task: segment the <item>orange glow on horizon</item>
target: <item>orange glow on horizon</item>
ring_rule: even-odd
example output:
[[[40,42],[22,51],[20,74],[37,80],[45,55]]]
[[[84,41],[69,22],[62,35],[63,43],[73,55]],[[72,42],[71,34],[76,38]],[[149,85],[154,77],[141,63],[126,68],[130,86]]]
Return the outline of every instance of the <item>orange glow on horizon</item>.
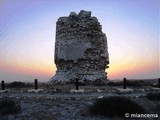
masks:
[[[55,64],[51,64],[48,62],[44,62],[46,61],[40,62],[41,61],[37,62],[38,61],[34,62],[27,63],[25,62],[21,62],[13,61],[4,65],[3,66],[3,71],[6,71],[10,73],[13,73],[23,75],[21,74],[26,75],[28,75],[40,77],[42,76],[43,77],[51,77],[55,74],[56,68]]]
[[[1,71],[6,71],[6,72],[15,74],[20,75],[24,75],[36,77],[49,77],[47,78],[54,76],[56,72],[56,66],[53,62],[53,61],[44,60],[38,61],[36,60],[30,61],[14,60],[11,61],[13,62],[8,61],[8,63],[6,60],[5,64],[0,63],[0,67],[1,65],[2,67]],[[113,80],[114,79],[121,79],[125,77],[134,76],[135,76],[136,79],[136,75],[146,73],[152,71],[157,70],[157,63],[151,59],[146,61],[137,59],[138,60],[133,59],[135,60],[128,60],[118,61],[114,61],[109,64],[109,68],[105,70],[108,74],[108,78]]]
[[[111,79],[121,79],[128,76],[135,76],[134,79],[135,77],[136,79],[136,75],[145,73],[150,71],[154,71],[157,67],[158,70],[157,63],[154,62],[156,61],[150,60],[145,61],[143,60],[134,60],[132,61],[123,61],[123,62],[121,61],[117,63],[112,63],[110,64],[108,69],[106,71],[108,74],[108,78]]]

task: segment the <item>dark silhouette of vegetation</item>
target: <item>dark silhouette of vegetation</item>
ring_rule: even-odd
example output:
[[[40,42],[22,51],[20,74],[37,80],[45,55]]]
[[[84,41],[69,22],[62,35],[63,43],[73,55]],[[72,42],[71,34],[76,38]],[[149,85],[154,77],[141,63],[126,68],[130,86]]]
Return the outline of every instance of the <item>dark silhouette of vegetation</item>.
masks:
[[[159,88],[159,84],[155,84],[151,85],[151,86],[155,88]]]
[[[148,93],[147,96],[148,99],[151,100],[158,100],[156,101],[160,100],[160,93]]]
[[[129,99],[130,98],[122,97],[115,96],[113,97],[98,99],[96,101],[92,106],[91,105],[89,109],[91,113],[91,114],[96,115],[111,117],[125,117],[125,113],[144,113],[145,110],[140,106],[136,103]]]
[[[22,88],[29,87],[33,87],[33,85],[31,84],[18,81],[14,81],[14,82],[8,84],[8,87],[11,88]]]
[[[21,110],[21,109],[20,105],[13,100],[12,100],[8,98],[3,98],[5,99],[0,100],[0,113],[1,115],[12,114],[16,114],[20,112]]]
[[[97,80],[93,82],[92,81],[92,85],[97,86],[106,86],[106,85],[103,80],[98,80],[100,79]]]
[[[87,85],[83,82],[79,82],[79,86],[85,86]]]
[[[10,88],[21,88],[25,87],[25,83],[19,81],[15,81],[11,83],[8,85]]]
[[[152,83],[146,81],[140,80],[127,80],[126,83],[127,86],[132,87],[137,87],[148,86],[152,86]],[[123,86],[123,81],[120,81],[114,82],[111,81],[107,83],[107,85],[112,86]]]

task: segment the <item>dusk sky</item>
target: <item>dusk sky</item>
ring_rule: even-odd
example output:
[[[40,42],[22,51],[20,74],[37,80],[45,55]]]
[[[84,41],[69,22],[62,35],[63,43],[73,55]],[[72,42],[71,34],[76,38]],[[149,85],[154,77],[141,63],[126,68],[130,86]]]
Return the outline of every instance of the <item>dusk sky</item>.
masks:
[[[72,10],[78,13],[82,10],[92,11],[92,16],[96,16],[102,26],[102,31],[106,34],[108,42],[109,60],[110,60],[109,69],[105,70],[108,72],[108,78],[112,80],[117,79],[122,79],[125,77],[131,79],[143,79],[156,78],[160,77],[160,51],[159,20],[160,15],[159,10],[160,3],[159,0],[0,0],[0,80],[11,81],[32,81],[36,78],[46,83],[55,73],[56,69],[54,62],[54,50],[55,36],[56,22],[59,17],[68,16]]]

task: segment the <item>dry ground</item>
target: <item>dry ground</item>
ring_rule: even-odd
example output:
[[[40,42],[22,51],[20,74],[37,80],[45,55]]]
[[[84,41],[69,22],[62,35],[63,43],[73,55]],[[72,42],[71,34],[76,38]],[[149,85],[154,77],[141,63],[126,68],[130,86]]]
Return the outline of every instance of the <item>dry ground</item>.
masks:
[[[8,92],[1,92],[0,95],[0,100],[1,100],[7,97],[16,101],[20,104],[21,108],[21,112],[17,114],[1,115],[0,116],[0,120],[110,120],[111,118],[109,118],[101,116],[93,116],[89,111],[89,106],[93,105],[96,99],[104,97],[117,96],[124,96],[129,98],[137,103],[144,108],[147,114],[150,113],[155,113],[160,115],[160,101],[156,100],[157,101],[154,101],[147,99],[146,95],[151,92],[155,93],[160,92],[160,89],[157,88],[152,86],[143,86],[137,87],[133,86],[127,87],[134,90],[132,91],[120,91],[119,88],[123,89],[121,85],[119,86],[114,85],[112,86],[106,85],[108,86],[80,86],[80,89],[84,89],[86,91],[83,93],[70,93],[70,89],[75,89],[75,85],[57,85],[53,86],[41,84],[39,88],[44,90],[42,91],[37,93],[31,92],[27,92],[28,89],[33,89],[33,87],[25,88],[8,88],[11,90]],[[125,119],[124,117],[122,118],[112,118],[114,120],[120,119],[121,120]],[[153,118],[148,118],[151,119]]]

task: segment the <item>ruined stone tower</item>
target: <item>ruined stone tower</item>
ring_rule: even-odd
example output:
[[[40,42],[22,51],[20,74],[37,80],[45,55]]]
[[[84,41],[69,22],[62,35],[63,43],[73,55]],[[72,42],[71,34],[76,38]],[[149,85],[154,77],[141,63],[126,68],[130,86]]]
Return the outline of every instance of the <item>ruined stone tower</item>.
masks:
[[[106,75],[105,69],[108,67],[109,61],[107,44],[107,40],[106,36],[102,31],[102,27],[98,21],[97,17],[92,17],[90,11],[87,11],[81,10],[79,14],[74,13],[76,12],[71,12],[69,16],[70,17],[60,17],[56,23],[56,31],[55,52],[55,63],[57,68],[56,75],[51,78],[49,82],[56,83],[62,83],[71,82],[77,79],[84,82],[89,81],[106,80],[107,76]]]

